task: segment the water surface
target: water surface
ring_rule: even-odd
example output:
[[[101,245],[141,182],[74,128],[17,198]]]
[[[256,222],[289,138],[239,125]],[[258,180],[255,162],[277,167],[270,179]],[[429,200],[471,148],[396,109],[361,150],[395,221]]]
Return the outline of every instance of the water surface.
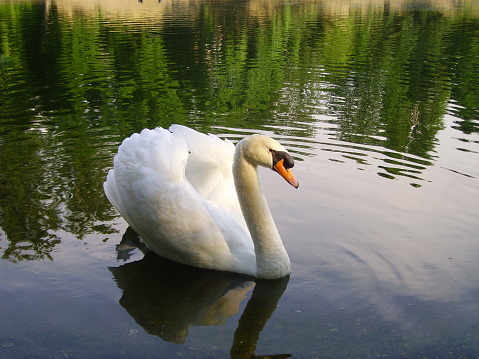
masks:
[[[0,355],[11,357],[63,358],[68,357],[124,357],[247,358],[253,355],[290,355],[294,358],[477,358],[479,354],[479,99],[479,10],[475,1],[308,1],[294,2],[165,0],[161,2],[124,0],[115,2],[77,1],[9,1],[0,3],[0,310]],[[139,130],[173,124],[182,124],[236,141],[252,133],[268,134],[283,143],[296,159],[294,171],[301,185],[296,191],[270,171],[260,171],[264,189],[293,266],[291,277],[266,283],[247,277],[188,268],[156,257],[142,247],[103,195],[102,184],[121,140]]]

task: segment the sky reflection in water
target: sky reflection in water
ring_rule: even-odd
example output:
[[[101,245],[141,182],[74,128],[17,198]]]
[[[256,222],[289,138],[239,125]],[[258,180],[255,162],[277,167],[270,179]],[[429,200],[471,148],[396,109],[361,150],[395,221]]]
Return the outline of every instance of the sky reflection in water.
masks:
[[[479,25],[477,4],[448,2],[303,2],[131,1],[113,2],[48,2],[11,1],[0,6],[0,76],[0,296],[2,300],[0,350],[14,357],[174,357],[246,357],[253,353],[296,357],[476,358],[479,353],[478,215],[479,211],[478,121],[479,109]],[[192,270],[164,261],[132,247],[130,255],[117,260],[116,248],[128,228],[104,197],[101,185],[121,140],[144,127],[166,126],[177,122],[236,141],[251,133],[265,133],[281,141],[296,158],[295,174],[302,186],[294,191],[268,171],[260,171],[264,189],[294,268],[289,280],[268,284],[235,275]]]

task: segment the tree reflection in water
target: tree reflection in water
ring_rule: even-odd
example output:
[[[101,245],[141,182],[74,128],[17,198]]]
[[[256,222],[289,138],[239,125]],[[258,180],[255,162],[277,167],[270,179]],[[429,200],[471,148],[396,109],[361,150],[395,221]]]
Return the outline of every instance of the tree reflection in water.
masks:
[[[185,343],[191,326],[207,326],[224,324],[229,318],[238,313],[241,303],[252,289],[254,289],[238,323],[231,349],[231,358],[237,359],[250,358],[289,358],[291,354],[281,354],[262,356],[255,356],[255,350],[259,336],[266,323],[273,313],[288,284],[289,276],[278,280],[262,280],[238,274],[206,270],[183,265],[160,257],[147,250],[134,231],[128,228],[117,248],[119,259],[127,259],[132,248],[138,248],[145,252],[144,259],[109,268],[118,286],[123,292],[120,303],[135,321],[150,334],[155,335],[166,341],[181,344]]]

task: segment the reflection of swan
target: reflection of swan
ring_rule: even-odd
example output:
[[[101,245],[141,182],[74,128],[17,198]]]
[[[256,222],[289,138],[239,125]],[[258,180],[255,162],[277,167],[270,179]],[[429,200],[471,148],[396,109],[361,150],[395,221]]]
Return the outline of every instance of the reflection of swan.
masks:
[[[158,336],[164,340],[180,344],[184,343],[188,334],[189,325],[205,326],[225,323],[226,319],[237,313],[241,301],[245,299],[247,293],[251,290],[253,283],[244,277],[231,277],[231,274],[224,272],[204,270],[179,264],[159,257],[150,252],[140,261],[128,263],[116,268],[110,268],[119,287],[124,291],[120,303],[135,320],[141,326],[150,334]]]
[[[158,336],[164,340],[180,344],[185,342],[191,325],[200,326],[224,324],[226,320],[238,312],[240,304],[254,285],[254,291],[238,323],[231,350],[231,357],[235,359],[246,358],[258,358],[254,353],[259,334],[276,308],[289,280],[289,276],[273,281],[257,281],[255,285],[253,278],[231,273],[201,269],[183,265],[158,257],[150,252],[140,261],[128,263],[110,270],[123,293],[120,303],[133,318],[140,325],[149,333]],[[267,357],[286,358],[290,355],[280,355]]]
[[[279,278],[289,274],[291,269],[289,259],[273,220],[258,179],[257,165],[275,170],[293,186],[298,188],[298,183],[289,169],[294,165],[293,159],[277,141],[263,135],[254,135],[239,142],[235,147],[230,141],[222,141],[215,136],[202,134],[186,127],[175,125],[168,129],[145,130],[126,139],[120,147],[114,161],[114,169],[110,170],[104,185],[106,195],[130,225],[145,241],[149,248],[161,256],[181,263],[199,267],[241,273],[262,278]]]

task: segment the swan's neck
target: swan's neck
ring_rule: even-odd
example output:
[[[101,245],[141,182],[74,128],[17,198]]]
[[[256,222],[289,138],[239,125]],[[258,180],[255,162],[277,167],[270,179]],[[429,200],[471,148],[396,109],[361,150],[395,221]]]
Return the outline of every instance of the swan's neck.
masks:
[[[278,278],[288,275],[291,270],[290,261],[279,234],[273,219],[265,197],[262,191],[257,171],[257,166],[251,164],[244,159],[241,148],[238,148],[236,152],[233,167],[233,171],[236,190],[243,214],[252,238],[254,244],[256,259],[256,276],[259,278]]]

